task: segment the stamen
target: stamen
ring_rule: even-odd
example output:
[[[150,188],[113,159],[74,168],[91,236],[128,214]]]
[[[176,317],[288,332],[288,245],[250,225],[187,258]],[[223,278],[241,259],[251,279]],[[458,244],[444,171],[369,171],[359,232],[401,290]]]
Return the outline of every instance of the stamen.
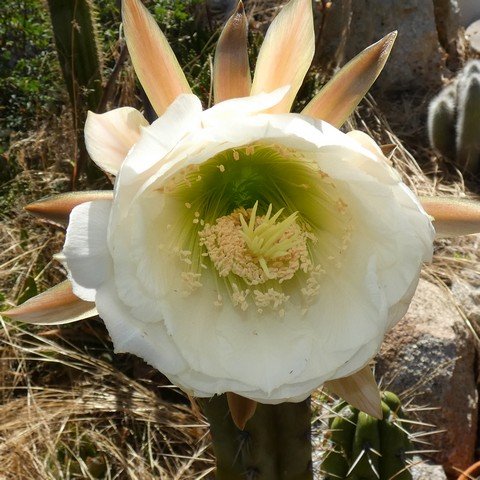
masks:
[[[238,209],[229,215],[218,218],[214,225],[206,224],[204,229],[199,233],[201,246],[204,246],[218,273],[222,277],[227,277],[233,274],[237,276],[248,285],[260,285],[270,280],[275,280],[280,283],[292,278],[298,270],[305,271],[309,269],[310,259],[307,246],[307,241],[312,235],[304,231],[296,222],[298,211],[281,221],[278,221],[283,209],[272,216],[273,206],[270,204],[265,215],[257,215],[258,205],[258,200],[250,210]]]

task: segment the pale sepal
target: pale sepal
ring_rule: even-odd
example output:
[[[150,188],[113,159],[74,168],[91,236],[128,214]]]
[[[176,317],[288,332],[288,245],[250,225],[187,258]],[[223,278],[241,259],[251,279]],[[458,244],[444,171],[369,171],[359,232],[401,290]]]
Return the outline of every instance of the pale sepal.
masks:
[[[302,114],[326,121],[337,127],[341,127],[368,91],[382,70],[387,60],[397,35],[395,31],[390,33],[380,40],[367,48],[345,65],[320,91],[303,110]]]
[[[283,100],[277,105],[269,109],[268,113],[284,113],[290,111],[291,106],[309,68],[314,55],[315,41],[313,22],[312,4],[311,0],[292,0],[285,5],[269,27],[258,56],[251,91],[251,95],[272,91],[286,85],[290,85],[290,89]]]
[[[71,282],[67,280],[36,296],[28,300],[22,304],[9,310],[1,312],[2,315],[22,322],[45,325],[52,324],[65,324],[92,317],[97,315],[97,311],[94,302],[87,302],[80,299],[73,294]]]
[[[227,392],[226,395],[228,404],[232,419],[235,424],[240,430],[244,430],[245,426],[249,419],[251,419],[256,411],[257,403],[256,401],[243,397],[235,393],[231,392]]]
[[[368,365],[363,368],[352,375],[339,379],[328,381],[324,385],[329,391],[340,397],[354,407],[378,419],[382,419],[381,397],[379,389],[371,369]]]
[[[442,197],[430,197],[420,196],[419,199],[421,204],[425,210],[433,219],[433,223],[436,233],[436,238],[446,238],[480,233],[480,201],[462,198]]]
[[[77,206],[83,203],[98,200],[113,200],[113,191],[107,190],[105,191],[96,191],[72,192],[51,196],[25,206],[25,210],[37,216],[58,224],[66,226],[68,223],[71,211]]]
[[[214,97],[216,103],[229,99],[244,97],[249,95],[251,87],[251,78],[248,55],[248,22],[244,10],[243,3],[239,1],[236,10],[227,22],[222,31],[215,50],[213,77]]]
[[[157,114],[161,115],[179,94],[191,92],[189,84],[167,40],[148,11],[142,4],[140,0],[122,0],[122,18],[128,50],[136,73],[149,99]]]
[[[117,175],[122,163],[131,147],[140,139],[141,127],[148,126],[148,122],[138,110],[130,107],[121,107],[102,114],[97,114],[89,111],[85,125],[85,142],[88,153],[94,162],[103,170],[114,175]]]

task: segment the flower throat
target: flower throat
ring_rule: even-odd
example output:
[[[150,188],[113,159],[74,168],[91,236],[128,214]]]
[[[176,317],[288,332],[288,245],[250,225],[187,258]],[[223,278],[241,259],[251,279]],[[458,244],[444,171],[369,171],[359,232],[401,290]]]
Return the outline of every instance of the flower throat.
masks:
[[[173,249],[187,266],[183,274],[186,284],[185,294],[190,294],[202,287],[205,275],[214,275],[217,293],[214,303],[220,308],[226,297],[242,310],[255,307],[260,314],[265,310],[274,310],[283,316],[285,306],[291,295],[301,293],[301,300],[306,306],[318,290],[318,279],[325,271],[318,257],[318,238],[316,232],[323,229],[344,229],[344,221],[335,221],[339,211],[344,209],[327,177],[316,164],[305,159],[301,153],[276,145],[250,145],[224,151],[202,164],[185,169],[170,180],[164,190],[168,200],[175,202],[179,210],[175,224],[169,226]]]

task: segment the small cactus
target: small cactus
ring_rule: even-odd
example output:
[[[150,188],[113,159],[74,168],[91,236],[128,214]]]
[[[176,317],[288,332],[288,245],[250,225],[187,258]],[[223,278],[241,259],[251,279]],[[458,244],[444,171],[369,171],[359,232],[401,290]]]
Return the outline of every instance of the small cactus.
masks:
[[[402,422],[405,418],[400,401],[396,395],[390,392],[383,392],[382,397],[383,420],[379,420],[360,411],[343,402],[338,405],[335,410],[336,415],[330,420],[330,438],[333,448],[326,455],[322,463],[321,468],[327,480],[341,479],[356,480],[411,480],[412,476],[406,462],[406,457],[409,451],[413,450],[408,433]]]
[[[466,170],[477,173],[480,162],[480,73],[473,73],[459,82],[458,95],[458,102],[460,107],[458,111],[456,144],[457,160],[460,166]]]
[[[456,85],[451,84],[441,91],[431,102],[429,106],[428,121],[428,128],[430,145],[446,157],[450,159],[455,159],[455,126],[456,104]]]
[[[471,173],[478,174],[480,170],[480,60],[474,60],[467,63],[454,82],[442,90],[430,103],[428,115],[428,129],[430,145],[447,158],[456,162],[460,168]]]

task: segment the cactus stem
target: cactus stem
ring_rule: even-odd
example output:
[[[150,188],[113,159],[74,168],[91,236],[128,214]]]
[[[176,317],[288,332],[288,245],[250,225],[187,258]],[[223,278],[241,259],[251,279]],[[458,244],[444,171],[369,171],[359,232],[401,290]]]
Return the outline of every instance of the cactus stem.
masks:
[[[222,395],[198,401],[210,424],[213,447],[216,458],[216,480],[246,480],[250,479],[261,480],[313,480],[312,468],[310,432],[311,423],[310,399],[297,403],[285,403],[277,405],[258,404],[255,413],[251,419],[247,421],[244,430],[238,429],[231,416],[226,395]]]

